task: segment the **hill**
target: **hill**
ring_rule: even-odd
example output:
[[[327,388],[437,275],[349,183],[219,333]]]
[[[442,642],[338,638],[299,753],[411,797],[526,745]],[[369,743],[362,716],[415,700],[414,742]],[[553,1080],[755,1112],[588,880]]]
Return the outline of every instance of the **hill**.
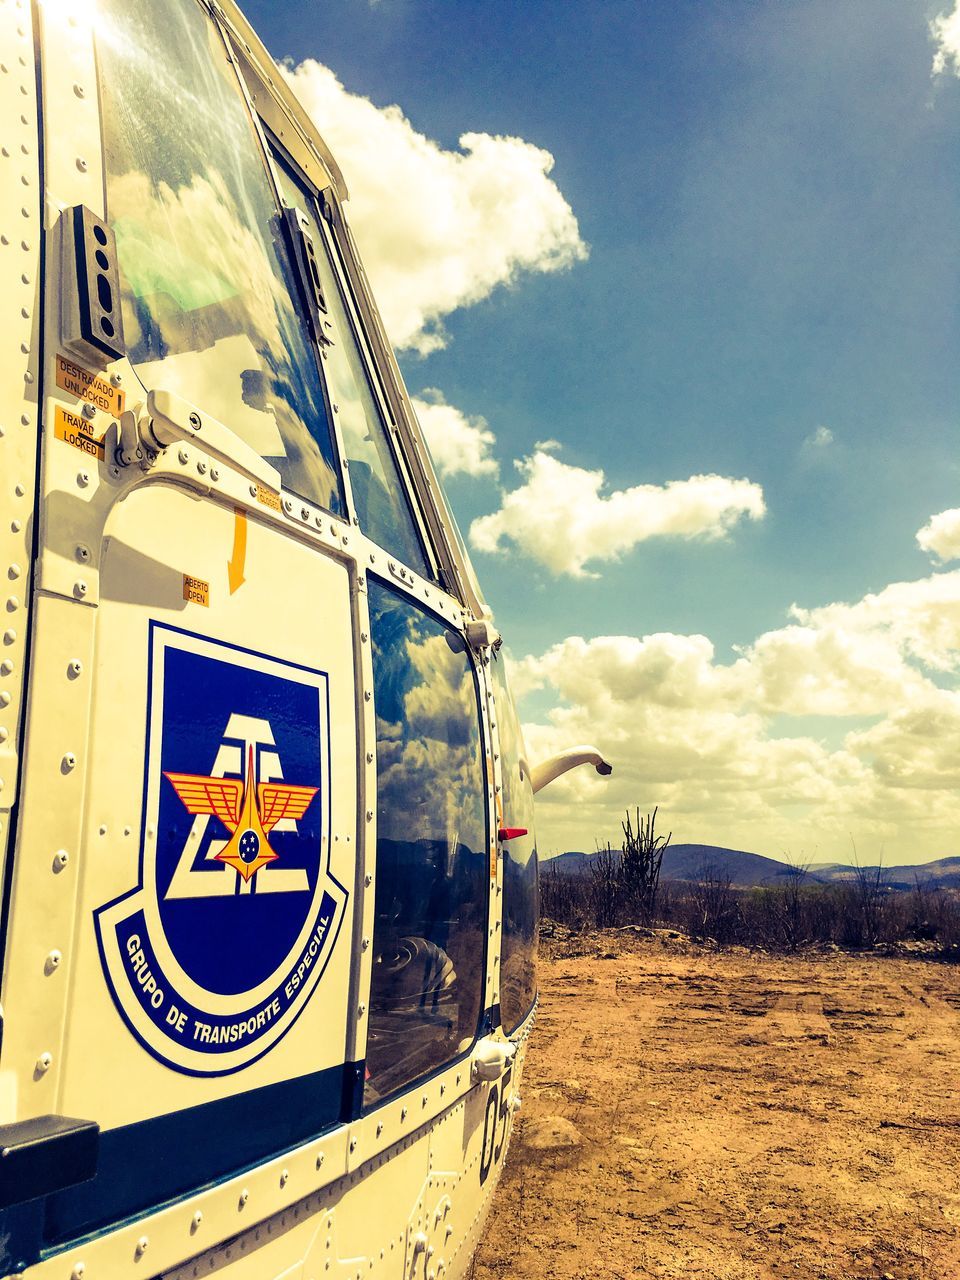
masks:
[[[714,873],[730,877],[731,884],[737,887],[754,887],[781,883],[797,871],[786,862],[750,852],[703,844],[678,844],[669,846],[665,852],[661,872],[661,880],[695,881]],[[918,880],[925,888],[960,888],[960,856],[948,856],[923,864],[879,867],[881,882],[894,889],[912,889]],[[568,851],[544,862],[542,869],[568,875],[587,875],[597,854],[580,851]],[[816,863],[807,867],[805,877],[808,882],[831,883],[855,880],[858,869],[855,865],[836,863]],[[859,869],[869,876],[876,876],[878,869],[876,865]]]
[[[751,887],[778,883],[795,872],[789,864],[757,854],[718,846],[695,844],[669,845],[665,852],[661,870],[661,880],[697,880],[715,872],[730,877],[732,884],[739,887]],[[589,874],[590,865],[597,855],[571,850],[545,862],[544,869],[549,872],[552,867],[560,874],[583,875]],[[808,874],[808,879],[819,880],[821,876]]]

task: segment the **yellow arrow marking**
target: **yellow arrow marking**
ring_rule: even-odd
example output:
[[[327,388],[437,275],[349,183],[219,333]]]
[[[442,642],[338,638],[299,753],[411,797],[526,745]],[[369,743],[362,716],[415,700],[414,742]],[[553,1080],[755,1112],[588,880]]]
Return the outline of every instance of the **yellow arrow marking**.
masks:
[[[231,558],[227,563],[230,595],[234,593],[245,581],[244,569],[245,565],[247,534],[247,515],[242,509],[235,509],[234,541]]]

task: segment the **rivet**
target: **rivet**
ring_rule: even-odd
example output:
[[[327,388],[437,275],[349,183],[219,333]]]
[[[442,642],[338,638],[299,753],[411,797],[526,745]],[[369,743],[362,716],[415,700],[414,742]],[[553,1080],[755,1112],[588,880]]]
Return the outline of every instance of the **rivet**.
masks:
[[[20,418],[21,424],[22,425],[26,426],[30,425],[31,419],[29,414],[23,413]]]
[[[287,1169],[283,1169],[280,1175],[280,1186],[284,1187],[289,1179],[289,1172]]]
[[[85,1264],[81,1261],[75,1264],[71,1273],[71,1280],[83,1280],[85,1273]]]
[[[4,632],[3,639],[4,643],[8,645],[15,643],[17,636],[17,632],[13,629],[9,629]]]
[[[62,953],[58,950],[52,950],[46,958],[44,969],[48,975],[56,970],[60,965],[62,960]]]
[[[407,1117],[407,1110],[405,1107],[401,1109],[400,1117],[402,1123]]]
[[[245,1188],[241,1190],[239,1197],[239,1207],[242,1208],[246,1205],[249,1199],[249,1190]]]
[[[83,669],[81,661],[74,659],[68,665],[68,671],[69,675],[75,678],[81,674]]]
[[[49,1070],[53,1062],[52,1054],[48,1052],[44,1052],[38,1057],[36,1064],[36,1070],[42,1074]]]
[[[351,1153],[355,1152],[357,1146],[357,1142],[356,1138],[350,1138],[349,1149]]]
[[[136,1246],[136,1252],[137,1256],[141,1256],[147,1249],[149,1245],[149,1238],[146,1236],[141,1236],[138,1240]]]
[[[366,820],[369,822],[373,820],[373,810],[366,810]]]
[[[85,91],[84,86],[76,82],[73,87],[73,91],[78,98],[83,98],[85,95]]]
[[[15,485],[15,494],[17,497],[21,497],[25,496],[26,490],[23,484],[19,483]]]
[[[324,1162],[324,1152],[319,1152],[316,1158],[316,1168],[319,1170],[322,1166]]]
[[[101,824],[98,830],[101,837],[106,836],[108,828],[105,824]]]
[[[193,1215],[191,1222],[191,1230],[196,1232],[203,1220],[203,1214],[201,1210],[197,1210]]]
[[[82,172],[86,172],[88,167],[87,161],[82,157],[77,157],[76,163],[78,170]]]
[[[0,743],[5,742],[9,736],[9,732],[6,726],[0,726]]]
[[[86,419],[91,420],[95,418],[97,413],[97,410],[95,405],[89,402],[85,402],[82,407],[81,413]]]
[[[364,693],[364,701],[371,702],[372,694],[370,690],[366,690]]]
[[[66,752],[62,758],[61,767],[64,772],[68,772],[76,767],[77,761],[75,753],[71,752]]]
[[[89,473],[85,471],[78,472],[77,482],[80,487],[86,487],[90,481]]]
[[[18,564],[14,563],[9,566],[8,575],[11,579],[18,579],[21,573],[21,568]]]
[[[364,883],[367,888],[372,884],[372,875],[368,873],[364,878]]]
[[[14,670],[14,663],[9,659],[4,659],[0,664],[0,675],[7,676],[11,675]]]

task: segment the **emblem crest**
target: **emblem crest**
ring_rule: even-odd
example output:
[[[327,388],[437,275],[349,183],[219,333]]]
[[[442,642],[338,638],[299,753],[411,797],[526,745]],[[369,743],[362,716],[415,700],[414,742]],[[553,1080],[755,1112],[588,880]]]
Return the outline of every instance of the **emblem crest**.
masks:
[[[317,987],[341,926],[348,894],[329,872],[329,719],[327,674],[155,623],[151,625],[147,745],[138,885],[94,914],[101,959],[111,993],[127,1024],[148,1050],[172,1068],[191,1074],[216,1075],[239,1070],[266,1053],[288,1031]]]

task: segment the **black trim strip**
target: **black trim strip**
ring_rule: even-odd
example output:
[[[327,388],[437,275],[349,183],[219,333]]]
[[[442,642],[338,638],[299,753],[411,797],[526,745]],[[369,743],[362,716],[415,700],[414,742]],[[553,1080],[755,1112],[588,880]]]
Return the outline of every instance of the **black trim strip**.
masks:
[[[347,1082],[356,1072],[355,1064],[347,1064],[101,1133],[98,1175],[91,1181],[57,1193],[47,1199],[42,1242],[43,1251],[53,1251],[80,1237],[109,1228],[128,1218],[152,1212],[168,1202],[193,1194],[319,1136],[341,1122]]]

